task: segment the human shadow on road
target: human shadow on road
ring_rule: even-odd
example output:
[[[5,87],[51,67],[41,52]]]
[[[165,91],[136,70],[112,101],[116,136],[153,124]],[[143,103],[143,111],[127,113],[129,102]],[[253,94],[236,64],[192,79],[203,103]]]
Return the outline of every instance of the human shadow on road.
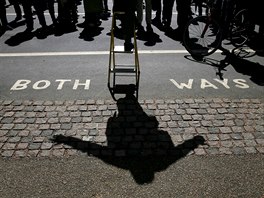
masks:
[[[237,56],[231,53],[227,53],[226,57],[224,61],[225,61],[231,65],[232,65],[235,70],[240,73],[244,75],[250,76],[250,80],[254,83],[260,86],[264,86],[264,65],[259,64],[261,63],[253,62],[251,61],[246,59],[240,58]]]
[[[17,46],[23,43],[33,39],[35,37],[38,39],[42,40],[47,38],[47,37],[52,35],[57,36],[61,36],[64,34],[65,34],[77,31],[76,27],[74,26],[68,26],[61,28],[57,26],[51,25],[44,28],[39,28],[33,31],[29,31],[28,29],[24,30],[26,31],[20,32],[12,36],[8,39],[4,43],[12,47]]]
[[[34,32],[24,31],[25,32],[20,32],[15,35],[11,37],[7,40],[5,41],[5,45],[6,44],[13,47],[16,46],[20,45],[22,43],[30,40],[34,38],[35,35]]]
[[[93,41],[94,39],[94,37],[98,36],[103,32],[101,31],[105,28],[98,26],[94,26],[96,27],[88,27],[84,28],[82,32],[80,33],[79,38],[84,40],[85,41]]]
[[[22,32],[20,32],[14,35],[5,41],[5,45],[6,44],[13,47],[13,46],[17,46],[20,45],[20,44],[33,39],[35,37],[38,39],[46,39],[48,36],[53,35],[54,35],[55,31],[55,28],[52,26],[48,26],[45,28],[39,28],[34,31],[30,31],[26,30]]]
[[[76,137],[72,137],[61,135],[53,136],[52,141],[59,144],[62,143],[89,155],[94,156],[108,164],[130,171],[130,172],[137,184],[142,184],[151,183],[154,179],[155,173],[166,170],[169,166],[185,156],[199,146],[205,144],[205,139],[201,136],[195,136],[191,139],[184,141],[182,144],[175,146],[168,132],[158,129],[158,122],[156,117],[147,115],[139,104],[134,96],[128,96],[117,100],[118,113],[108,119],[106,131],[107,144],[98,144],[91,141],[85,141]]]
[[[161,43],[162,41],[160,37],[157,33],[153,32],[149,32],[143,31],[145,32],[137,33],[137,39],[140,40],[145,41],[144,45],[150,47],[156,45],[157,43]]]
[[[195,58],[190,55],[185,55],[185,58],[191,61],[198,62],[202,64],[214,66],[217,70],[217,74],[220,78],[222,81],[224,77],[224,75],[223,71],[227,71],[225,68],[230,65],[231,66],[235,69],[235,71],[244,75],[250,76],[250,80],[254,83],[260,86],[264,86],[264,66],[257,62],[254,62],[246,58],[256,55],[254,53],[252,54],[251,52],[244,49],[238,49],[240,50],[245,53],[244,57],[240,57],[234,49],[232,53],[222,47],[221,49],[222,51],[225,56],[223,60],[218,60],[208,57],[203,57],[200,59]]]

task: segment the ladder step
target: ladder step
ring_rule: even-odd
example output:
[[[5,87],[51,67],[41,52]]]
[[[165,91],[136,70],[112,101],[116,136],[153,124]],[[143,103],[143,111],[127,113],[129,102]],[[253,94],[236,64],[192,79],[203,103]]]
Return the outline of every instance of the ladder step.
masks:
[[[116,11],[115,10],[114,15],[122,15],[127,14],[123,11]]]
[[[111,69],[111,72],[114,73],[136,73],[136,72],[135,68],[114,68],[116,69]]]
[[[117,53],[133,53],[134,51],[134,49],[130,51],[125,51],[125,50],[124,46],[115,46],[114,48],[114,52]]]

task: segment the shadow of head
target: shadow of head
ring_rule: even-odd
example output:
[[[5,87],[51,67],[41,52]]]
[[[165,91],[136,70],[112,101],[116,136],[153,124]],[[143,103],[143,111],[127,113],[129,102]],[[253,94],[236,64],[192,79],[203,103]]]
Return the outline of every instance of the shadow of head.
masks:
[[[33,32],[24,31],[24,32],[17,33],[17,34],[11,37],[7,40],[5,41],[5,45],[6,44],[13,47],[16,46],[20,45],[22,43],[30,40],[34,38],[34,36],[35,36]]]

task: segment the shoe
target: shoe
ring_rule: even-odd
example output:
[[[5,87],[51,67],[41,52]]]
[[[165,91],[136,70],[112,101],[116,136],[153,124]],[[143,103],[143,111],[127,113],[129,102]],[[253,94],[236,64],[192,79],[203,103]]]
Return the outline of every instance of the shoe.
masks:
[[[182,41],[183,39],[183,35],[184,31],[182,29],[176,28],[178,29],[173,30],[173,34],[175,39],[178,41]]]
[[[125,42],[124,45],[124,50],[127,52],[131,52],[134,47],[134,45],[130,42]]]
[[[145,31],[143,26],[141,25],[137,25],[137,32],[144,32]]]
[[[152,20],[152,24],[158,27],[160,27],[162,25],[161,20],[156,17]]]
[[[138,25],[140,26],[137,26],[137,35],[139,36],[143,36],[145,33],[144,27],[142,25]]]
[[[153,33],[153,29],[149,23],[146,28],[148,34],[149,33]]]
[[[23,32],[27,33],[31,33],[33,31],[33,27],[27,27],[25,31]]]
[[[164,21],[162,22],[163,30],[166,32],[171,32],[172,30],[172,28],[168,22]]]
[[[6,24],[8,25],[4,25],[3,27],[4,31],[14,30],[13,29],[10,25]]]
[[[16,16],[15,20],[16,22],[21,20],[22,18],[23,17],[19,15],[17,16]]]

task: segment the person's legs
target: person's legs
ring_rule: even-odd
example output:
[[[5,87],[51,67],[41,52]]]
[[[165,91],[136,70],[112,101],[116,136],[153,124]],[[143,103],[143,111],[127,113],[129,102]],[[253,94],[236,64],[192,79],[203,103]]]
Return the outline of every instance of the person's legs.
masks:
[[[16,18],[14,19],[17,20],[17,21],[21,19],[22,19],[22,12],[20,7],[19,2],[18,0],[13,0],[12,3],[13,6],[16,14]]]
[[[124,36],[125,44],[124,42],[125,51],[131,51],[133,48],[134,47],[131,41],[132,36],[133,37],[135,25],[136,15],[135,17],[136,4],[135,0],[125,0],[127,1],[121,0],[114,0],[113,11],[114,12],[125,12],[125,15],[120,17],[122,28],[122,29]]]
[[[132,38],[134,34],[135,23],[136,17],[135,15],[136,5],[134,1],[135,0],[127,0],[125,10],[125,14],[126,12],[124,19],[122,23],[124,34],[124,38],[125,42],[124,47],[125,47],[125,51],[130,51],[132,50],[134,46],[131,41]]]
[[[178,13],[177,17],[178,31],[183,33],[185,27],[189,19],[191,12],[190,10],[191,2],[190,0],[176,0],[176,4],[177,4],[176,8]]]
[[[171,24],[172,14],[173,7],[174,5],[174,1],[176,0],[163,0],[163,5],[162,18],[163,26],[164,24],[165,28],[169,28]]]
[[[30,31],[34,30],[33,29],[33,20],[32,5],[32,1],[30,0],[21,0],[22,5],[25,16],[27,29],[25,30]]]
[[[104,10],[104,12],[106,12],[110,11],[108,7],[108,0],[103,0]]]
[[[146,17],[145,18],[147,26],[147,32],[153,32],[153,30],[151,26],[152,12],[152,7],[151,0],[145,0],[145,5],[146,5],[145,9],[146,13]]]
[[[49,13],[51,17],[53,24],[56,24],[57,23],[55,14],[54,3],[55,3],[54,0],[47,0],[48,7]]]
[[[137,20],[136,27],[137,25],[138,32],[144,32],[144,29],[142,25],[143,17],[143,0],[136,0],[137,4],[136,4]]]
[[[3,27],[6,27],[8,24],[6,13],[5,2],[4,0],[0,0],[0,17],[1,23]]]
[[[161,19],[162,5],[161,1],[163,0],[153,0],[152,3],[152,8],[154,5],[154,11],[156,11],[154,19],[152,19],[152,24],[153,24],[158,27],[161,27],[162,26]]]
[[[44,14],[44,9],[46,9],[42,7],[45,6],[45,3],[43,3],[43,0],[34,0],[33,5],[36,11],[39,21],[40,25],[44,28],[47,26],[46,23],[45,17]]]

